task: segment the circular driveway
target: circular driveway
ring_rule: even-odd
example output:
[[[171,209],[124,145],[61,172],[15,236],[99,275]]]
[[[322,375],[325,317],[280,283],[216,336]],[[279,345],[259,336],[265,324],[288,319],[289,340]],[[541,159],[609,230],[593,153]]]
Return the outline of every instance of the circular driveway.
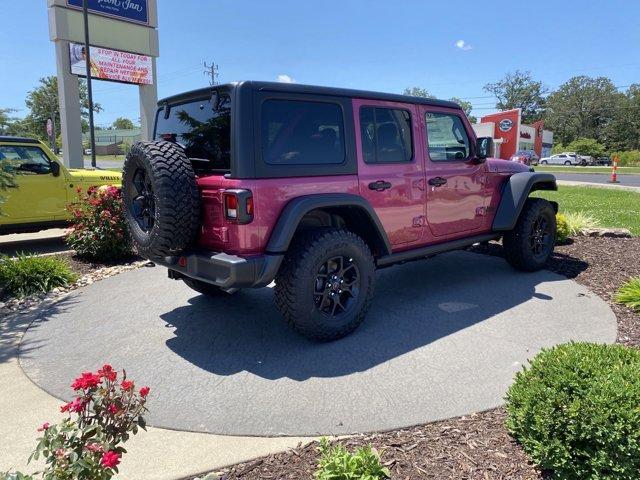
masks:
[[[502,259],[456,251],[427,260],[378,271],[375,297],[365,323],[352,335],[339,341],[321,344],[308,341],[288,329],[275,307],[271,289],[246,290],[224,298],[210,299],[192,291],[181,282],[167,279],[164,267],[144,268],[111,277],[83,288],[37,316],[21,342],[20,359],[24,371],[36,384],[61,399],[71,398],[70,382],[78,373],[110,363],[116,368],[125,368],[131,378],[150,387],[148,423],[159,427],[235,435],[298,435],[341,434],[398,428],[474,412],[500,405],[515,372],[542,348],[571,340],[613,342],[616,337],[616,319],[608,305],[581,285],[551,272],[523,273],[514,271]]]

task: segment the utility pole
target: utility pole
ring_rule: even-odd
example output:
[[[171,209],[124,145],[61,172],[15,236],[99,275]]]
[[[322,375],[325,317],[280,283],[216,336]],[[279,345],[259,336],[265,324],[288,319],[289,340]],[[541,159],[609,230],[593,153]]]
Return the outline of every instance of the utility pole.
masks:
[[[91,70],[90,48],[89,37],[88,14],[88,0],[83,0],[84,35],[85,43],[86,74],[86,78],[88,91],[89,123],[91,155],[91,164],[93,168],[96,168],[96,160],[95,141],[94,128],[93,105],[92,91]]]
[[[204,74],[209,76],[210,78],[209,82],[211,86],[217,85],[218,83],[217,79],[219,74],[218,65],[214,63],[213,61],[211,65],[207,65],[206,60],[203,64],[205,69]]]

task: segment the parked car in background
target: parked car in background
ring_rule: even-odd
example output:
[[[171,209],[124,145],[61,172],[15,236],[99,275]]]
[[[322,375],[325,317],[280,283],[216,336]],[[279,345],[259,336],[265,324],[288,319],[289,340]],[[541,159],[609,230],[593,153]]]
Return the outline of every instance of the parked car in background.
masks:
[[[515,154],[511,156],[510,160],[516,162],[526,165],[530,166],[538,164],[539,160],[538,155],[532,150],[518,150]]]
[[[568,152],[563,152],[565,153],[556,154],[546,157],[541,158],[539,162],[542,165],[557,165],[576,166],[581,164],[582,160],[574,153]]]
[[[69,169],[62,165],[50,149],[37,139],[16,137],[0,136],[0,167],[12,169],[15,173],[16,188],[11,188],[4,192],[5,201],[2,205],[2,215],[0,215],[0,234],[7,233],[36,231],[48,228],[68,225],[70,214],[67,210],[67,205],[78,198],[78,188],[86,191],[90,186],[113,185],[120,185],[121,173],[116,171],[80,169]]]
[[[612,164],[612,162],[611,157],[607,156],[603,156],[596,159],[596,165],[603,166],[611,166]]]

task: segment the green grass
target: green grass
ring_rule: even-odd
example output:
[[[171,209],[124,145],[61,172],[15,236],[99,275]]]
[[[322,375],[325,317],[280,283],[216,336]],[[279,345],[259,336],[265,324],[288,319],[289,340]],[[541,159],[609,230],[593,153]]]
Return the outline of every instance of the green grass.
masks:
[[[602,227],[615,227],[628,228],[634,236],[640,236],[640,193],[622,190],[592,187],[564,186],[560,184],[558,192],[546,191],[535,191],[532,196],[544,198],[558,202],[560,213],[580,212],[596,220]]]
[[[74,282],[78,277],[71,269],[65,260],[51,256],[32,256],[21,254],[14,258],[0,255],[0,296],[15,297],[22,297],[38,293],[46,293],[57,287],[65,286]]]
[[[598,167],[555,166],[547,165],[538,165],[534,167],[536,171],[547,172],[577,173],[583,174],[596,173],[605,173],[610,174],[613,168],[604,166]],[[640,167],[618,167],[618,174],[640,174]]]

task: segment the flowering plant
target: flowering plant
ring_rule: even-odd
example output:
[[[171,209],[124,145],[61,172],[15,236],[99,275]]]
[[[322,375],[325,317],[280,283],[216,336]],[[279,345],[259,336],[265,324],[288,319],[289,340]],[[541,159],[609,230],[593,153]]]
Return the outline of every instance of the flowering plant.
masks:
[[[47,480],[62,480],[81,479],[102,480],[109,479],[118,472],[118,465],[125,450],[121,445],[129,439],[131,434],[136,434],[139,428],[146,429],[145,421],[142,415],[148,410],[145,406],[150,387],[143,387],[137,390],[133,381],[127,379],[125,371],[120,382],[117,373],[110,365],[105,365],[95,373],[85,371],[70,385],[77,394],[73,400],[61,406],[61,411],[70,415],[57,425],[45,423],[37,430],[43,434],[29,459],[37,460],[43,455],[46,465],[41,477]],[[7,479],[33,478],[19,473],[6,475]]]
[[[114,260],[127,257],[132,255],[130,242],[127,234],[120,188],[113,186],[105,185],[98,187],[90,187],[85,194],[80,186],[77,190],[79,200],[67,206],[72,216],[73,224],[66,236],[66,241],[80,256],[93,260]]]

